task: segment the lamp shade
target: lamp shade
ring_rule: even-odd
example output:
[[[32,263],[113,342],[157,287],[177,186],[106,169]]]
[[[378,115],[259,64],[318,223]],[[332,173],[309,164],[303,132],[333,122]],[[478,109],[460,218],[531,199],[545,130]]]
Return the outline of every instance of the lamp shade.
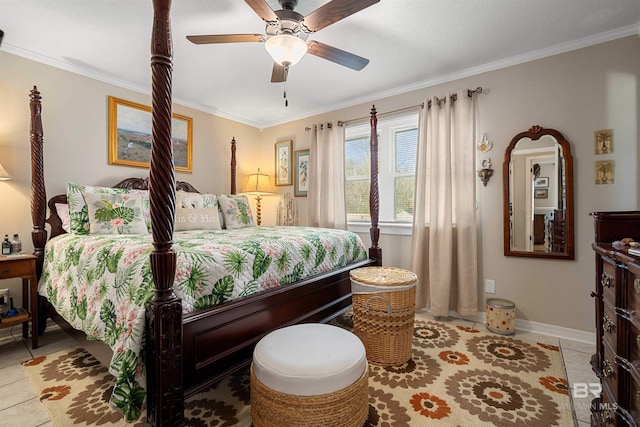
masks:
[[[265,43],[265,48],[274,60],[274,61],[283,66],[292,66],[299,62],[303,56],[307,53],[308,47],[305,41],[295,36],[287,34],[281,34],[270,37]]]
[[[273,193],[275,192],[270,182],[268,175],[260,173],[259,168],[257,173],[249,175],[247,182],[242,192],[246,194],[259,195]]]
[[[2,165],[1,163],[0,165],[0,180],[9,180],[13,178],[7,173],[7,172]]]

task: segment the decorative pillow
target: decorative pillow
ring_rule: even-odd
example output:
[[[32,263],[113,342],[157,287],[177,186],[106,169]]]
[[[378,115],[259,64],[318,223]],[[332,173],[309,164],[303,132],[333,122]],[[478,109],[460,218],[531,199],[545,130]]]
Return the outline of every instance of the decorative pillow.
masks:
[[[194,193],[182,191],[176,191],[176,208],[208,208],[217,207],[217,197],[213,194],[208,194]]]
[[[217,230],[221,229],[218,206],[214,207],[204,208],[176,208],[175,231],[198,230]]]
[[[69,233],[71,229],[70,222],[69,208],[68,204],[56,203],[55,206],[57,214],[61,221],[63,230]]]
[[[83,235],[90,234],[90,229],[87,205],[83,196],[88,193],[107,194],[138,194],[142,195],[142,202],[143,216],[148,232],[151,232],[150,209],[149,195],[147,190],[132,190],[116,188],[85,185],[67,182],[67,197],[70,220],[70,232],[76,234],[81,234]]]
[[[226,229],[235,229],[248,227],[252,227],[256,225],[253,216],[248,199],[246,195],[218,195],[218,201],[224,217],[224,225]]]
[[[143,195],[138,193],[113,194],[91,193],[84,193],[83,196],[87,206],[90,229],[90,234],[147,234],[148,230],[142,215],[142,201]]]

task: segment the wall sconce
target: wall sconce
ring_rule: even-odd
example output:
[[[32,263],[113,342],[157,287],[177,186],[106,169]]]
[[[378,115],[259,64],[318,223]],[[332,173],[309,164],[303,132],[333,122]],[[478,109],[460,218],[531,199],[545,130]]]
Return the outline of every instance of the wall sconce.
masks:
[[[492,165],[490,159],[484,159],[481,164],[482,169],[478,171],[478,175],[480,178],[483,184],[483,186],[486,186],[490,178],[493,174],[494,170],[492,169]]]
[[[261,200],[263,195],[270,194],[275,192],[270,182],[268,175],[260,173],[260,169],[258,167],[257,173],[249,175],[247,182],[243,190],[243,194],[255,195],[256,203],[256,224],[261,225]]]

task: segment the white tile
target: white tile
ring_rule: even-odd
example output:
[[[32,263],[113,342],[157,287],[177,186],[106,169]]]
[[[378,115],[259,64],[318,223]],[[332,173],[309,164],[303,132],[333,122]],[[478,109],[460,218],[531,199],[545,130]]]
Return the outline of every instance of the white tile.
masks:
[[[3,426],[20,427],[37,427],[51,421],[50,420],[48,413],[38,398],[34,398],[25,402],[0,411],[0,419]]]
[[[572,350],[581,352],[589,354],[594,354],[596,351],[596,346],[595,342],[591,344],[565,339],[561,339],[560,341],[563,349]]]
[[[23,362],[32,358],[30,353],[25,344],[23,340],[19,340],[0,346],[0,368],[3,368],[19,364]]]
[[[24,369],[21,365],[17,364],[11,366],[7,366],[3,368],[0,368],[0,386],[11,384],[18,381],[28,378],[26,373]]]
[[[38,397],[30,383],[29,379],[26,378],[19,381],[0,386],[0,410],[3,410]],[[18,368],[22,368],[20,365]]]

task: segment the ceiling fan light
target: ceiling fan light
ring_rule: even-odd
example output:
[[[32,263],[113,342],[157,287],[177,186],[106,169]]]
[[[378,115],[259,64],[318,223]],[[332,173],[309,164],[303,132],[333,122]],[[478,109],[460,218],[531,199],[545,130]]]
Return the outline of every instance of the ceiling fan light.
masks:
[[[295,36],[286,34],[271,36],[265,43],[265,47],[268,53],[270,54],[274,61],[281,65],[285,66],[285,62],[289,66],[295,65],[306,54],[308,47],[305,41]]]

